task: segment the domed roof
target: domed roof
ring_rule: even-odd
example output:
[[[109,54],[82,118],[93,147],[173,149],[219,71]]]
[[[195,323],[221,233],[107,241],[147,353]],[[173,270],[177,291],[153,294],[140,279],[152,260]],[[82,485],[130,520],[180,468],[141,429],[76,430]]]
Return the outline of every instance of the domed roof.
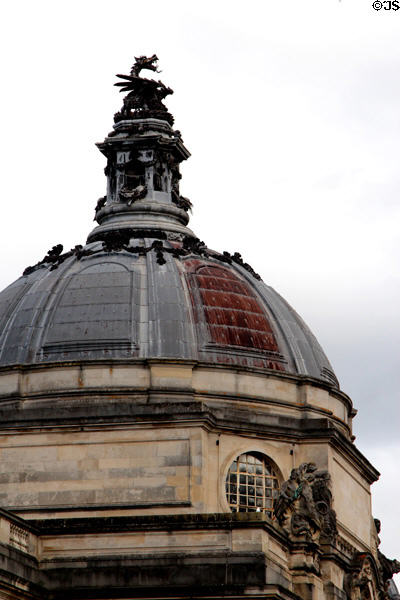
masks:
[[[172,252],[182,247],[182,242],[163,240],[165,264],[159,264],[153,243],[159,240],[143,238],[144,248],[148,250],[144,255],[132,254],[125,249],[104,252],[101,241],[90,243],[83,249],[93,253],[78,259],[76,255],[70,256],[56,269],[50,270],[45,264],[19,279],[0,294],[0,366],[84,359],[129,358],[174,358],[264,368],[323,379],[337,385],[332,369],[320,345],[302,320],[280,295],[236,262],[225,263],[226,256],[215,253],[205,256],[190,253],[177,259]]]
[[[258,368],[318,378],[338,388],[337,379],[320,345],[297,313],[242,260],[239,254],[218,253],[208,249],[187,227],[190,202],[179,194],[179,163],[189,156],[179,133],[171,128],[173,120],[162,103],[168,89],[159,82],[140,78],[136,70],[123,85],[130,91],[120,112],[116,114],[114,129],[98,147],[107,157],[108,194],[96,205],[97,226],[89,236],[88,243],[63,254],[61,246],[54,247],[41,262],[25,271],[24,275],[0,294],[0,366],[81,360],[172,358]],[[138,109],[146,96],[147,108]]]

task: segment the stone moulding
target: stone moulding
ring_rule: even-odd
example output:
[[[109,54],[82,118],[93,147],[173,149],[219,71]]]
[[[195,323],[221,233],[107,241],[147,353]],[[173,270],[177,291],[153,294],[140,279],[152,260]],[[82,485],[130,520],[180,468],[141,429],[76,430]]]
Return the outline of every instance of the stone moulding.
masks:
[[[88,428],[97,427],[100,421],[103,429],[122,419],[128,428],[139,419],[142,424],[173,422],[194,426],[200,423],[207,429],[219,428],[223,430],[261,436],[269,439],[298,441],[305,440],[323,440],[348,457],[354,467],[371,483],[380,475],[351,442],[349,426],[326,411],[305,402],[305,394],[316,388],[351,409],[344,394],[310,378],[246,368],[231,368],[187,361],[159,360],[107,360],[84,363],[80,361],[29,366],[4,367],[0,369],[0,387],[3,392],[0,407],[3,432],[10,432],[21,426],[33,428],[63,426],[74,427],[79,423]],[[242,376],[244,388],[239,389]],[[215,377],[210,377],[210,366]],[[255,386],[251,396],[250,385]],[[239,407],[242,401],[247,405]]]
[[[259,513],[218,513],[55,519],[37,519],[25,521],[4,510],[0,510],[1,532],[0,556],[7,570],[4,574],[30,593],[29,598],[67,598],[74,589],[74,598],[102,598],[101,589],[106,590],[106,597],[129,597],[151,597],[157,591],[167,596],[178,594],[182,583],[198,597],[212,592],[218,597],[229,592],[244,593],[254,585],[264,597],[298,600],[304,597],[301,591],[305,581],[312,585],[313,577],[320,577],[321,563],[334,562],[345,574],[344,589],[336,588],[337,597],[353,600],[386,598],[376,563],[371,554],[358,552],[351,557],[339,556],[331,546],[329,555],[315,544],[291,541],[278,525]],[[174,549],[173,545],[160,553],[155,549],[149,554],[139,550],[138,541],[142,532],[168,535],[172,542],[177,535],[224,535],[229,545],[224,549]],[[274,572],[275,565],[260,548],[264,539],[283,549],[287,560]],[[134,543],[133,547],[123,549],[117,554],[108,547],[107,539],[117,539],[119,534]],[[67,541],[76,539],[86,547],[79,554],[67,549],[59,556],[56,549],[64,546],[63,539]],[[23,551],[14,549],[15,544],[6,536],[14,530],[20,530],[26,543]],[[114,574],[122,562],[124,570],[123,586]],[[246,551],[236,545],[240,539],[249,541],[250,545]],[[293,578],[294,592],[289,590],[290,573]]]
[[[269,404],[278,414],[280,409],[293,413],[293,417],[327,419],[347,437],[351,435],[350,421],[352,408],[346,395],[317,380],[304,376],[295,376],[270,370],[221,366],[185,361],[130,359],[126,361],[105,359],[94,361],[72,361],[29,366],[4,367],[0,369],[0,399],[17,399],[74,398],[82,395],[100,397],[118,394],[121,398],[134,396],[140,399],[143,395],[154,398],[170,393],[192,400],[221,399],[237,403],[250,402],[262,409]],[[318,404],[313,399],[314,389],[318,390]],[[325,407],[321,406],[322,398]]]
[[[151,359],[131,358],[125,359],[112,359],[108,358],[93,360],[67,360],[60,362],[48,362],[40,364],[20,364],[0,367],[0,378],[13,376],[13,382],[17,378],[49,370],[53,371],[78,368],[82,370],[87,369],[130,369],[141,368],[150,369],[154,366],[161,365],[172,369],[176,367],[188,368],[193,372],[211,368],[216,374],[218,378],[223,374],[229,374],[234,377],[244,375],[252,377],[256,380],[266,380],[285,382],[289,384],[295,384],[299,390],[305,386],[323,390],[343,404],[349,417],[353,417],[355,413],[352,402],[348,395],[337,389],[327,382],[305,375],[298,375],[262,368],[240,366],[236,365],[231,367],[227,365],[181,359]],[[11,387],[2,386],[2,395],[25,393],[19,381],[17,386]],[[294,402],[312,408],[311,403],[302,401],[295,396]],[[240,393],[235,396],[242,396],[249,399],[252,395]],[[133,391],[136,383],[133,379],[129,385]],[[325,408],[321,412],[328,416],[331,411]],[[262,399],[262,394],[255,394],[256,399]],[[139,390],[149,386],[139,385]],[[265,399],[273,400],[272,396]],[[46,392],[46,386],[41,389]],[[120,387],[116,382],[115,387]]]

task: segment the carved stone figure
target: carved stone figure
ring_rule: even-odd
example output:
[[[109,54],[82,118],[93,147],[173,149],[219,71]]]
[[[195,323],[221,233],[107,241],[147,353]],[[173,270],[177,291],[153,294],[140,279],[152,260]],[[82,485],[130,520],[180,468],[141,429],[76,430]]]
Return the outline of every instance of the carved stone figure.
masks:
[[[125,186],[121,189],[119,193],[120,199],[127,202],[127,205],[131,205],[132,203],[145,197],[147,193],[147,185],[139,185],[133,189],[130,189]]]
[[[105,206],[107,200],[107,196],[102,196],[104,197],[99,198],[96,205],[95,210],[96,215],[98,211]],[[94,221],[96,218],[95,216]]]
[[[379,561],[382,571],[382,577],[386,585],[388,580],[392,579],[393,575],[400,572],[400,562],[395,559],[389,559],[382,553],[378,549],[378,557]]]
[[[116,122],[127,119],[150,118],[160,118],[166,121],[173,125],[173,118],[162,101],[169,95],[173,93],[172,89],[166,86],[160,81],[156,81],[151,79],[141,78],[139,75],[142,69],[147,69],[152,71],[159,72],[156,62],[159,60],[155,54],[148,58],[144,56],[138,57],[131,69],[130,75],[118,74],[117,77],[125,81],[114,83],[119,87],[121,92],[130,92],[124,99],[123,106],[120,112],[116,114],[114,118]]]
[[[315,474],[315,479],[312,488],[313,498],[316,510],[319,514],[321,522],[321,541],[330,541],[336,538],[337,533],[336,512],[331,508],[332,502],[332,494],[329,488],[330,480],[330,474],[326,471],[317,471]]]
[[[368,555],[360,553],[355,558],[355,564],[352,571],[345,576],[344,587],[348,600],[378,600],[380,596],[380,587],[379,577],[373,562],[373,559]]]
[[[400,561],[393,559],[389,559],[377,548],[377,552],[381,575],[385,592],[386,595],[390,580],[392,579],[393,575],[400,572]],[[377,541],[377,546],[379,546],[381,541],[380,542],[379,534],[381,530],[381,523],[379,519],[374,519],[374,523],[376,531]]]
[[[314,472],[318,469],[314,463],[302,463],[297,470],[297,479],[298,487],[295,493],[298,499],[296,510],[293,512],[291,520],[291,531],[295,536],[299,536],[303,534],[309,539],[313,538],[315,533],[321,528],[320,517],[314,502],[312,485],[315,478]]]
[[[282,485],[280,489],[280,493],[275,505],[274,509],[274,513],[281,526],[285,519],[287,510],[295,499],[295,493],[298,487],[297,478],[297,469],[292,469],[289,480],[285,481]]]
[[[184,210],[187,211],[192,209],[192,203],[188,198],[181,196],[176,193],[174,189],[173,189],[171,194],[172,200],[173,203]]]
[[[383,593],[384,597],[389,598],[389,592],[390,583],[393,577],[393,575],[400,572],[400,561],[393,559],[388,559],[378,548],[381,542],[379,535],[381,528],[381,524],[380,520],[375,518],[374,522],[376,533],[377,549],[377,553],[379,564],[379,568],[382,581]]]
[[[159,73],[158,66],[154,63],[158,63],[158,58],[155,53],[150,57],[143,56],[135,57],[135,62],[131,69],[130,75],[138,77],[142,69],[147,69]]]
[[[358,599],[370,598],[374,598],[374,594],[371,592],[373,588],[373,579],[371,565],[367,559],[363,564],[362,568],[360,572],[354,576],[353,581],[353,592],[352,597]]]
[[[333,540],[337,533],[335,510],[331,509],[332,495],[329,488],[330,476],[326,470],[318,470],[314,462],[300,464],[298,468],[292,470],[290,477],[282,486],[274,511],[276,517],[282,526],[290,516],[290,532],[294,537],[304,536],[309,541],[319,541],[328,542]]]

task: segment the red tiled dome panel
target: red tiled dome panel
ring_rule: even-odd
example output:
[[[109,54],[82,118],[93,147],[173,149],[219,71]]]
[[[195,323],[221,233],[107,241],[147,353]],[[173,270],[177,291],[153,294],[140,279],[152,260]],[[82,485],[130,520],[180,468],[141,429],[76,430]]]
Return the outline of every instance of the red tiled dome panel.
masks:
[[[281,358],[276,338],[263,309],[247,284],[236,276],[232,271],[222,267],[214,266],[202,266],[191,273],[191,279],[192,292],[196,292],[197,299],[201,301],[204,313],[204,317],[210,333],[211,342],[219,346],[234,346],[238,349],[257,351],[261,354],[278,355],[273,358]],[[283,365],[274,361],[268,363],[268,367],[284,371]]]

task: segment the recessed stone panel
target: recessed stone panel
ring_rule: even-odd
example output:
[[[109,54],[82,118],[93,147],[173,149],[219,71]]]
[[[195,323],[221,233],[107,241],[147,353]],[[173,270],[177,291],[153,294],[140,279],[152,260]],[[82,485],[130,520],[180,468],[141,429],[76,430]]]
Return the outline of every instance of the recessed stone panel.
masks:
[[[189,440],[173,440],[125,441],[117,443],[74,443],[69,445],[23,446],[3,448],[1,455],[0,486],[0,498],[3,508],[6,503],[8,508],[83,507],[90,505],[125,506],[138,506],[188,503],[190,499],[189,488],[190,463]]]

